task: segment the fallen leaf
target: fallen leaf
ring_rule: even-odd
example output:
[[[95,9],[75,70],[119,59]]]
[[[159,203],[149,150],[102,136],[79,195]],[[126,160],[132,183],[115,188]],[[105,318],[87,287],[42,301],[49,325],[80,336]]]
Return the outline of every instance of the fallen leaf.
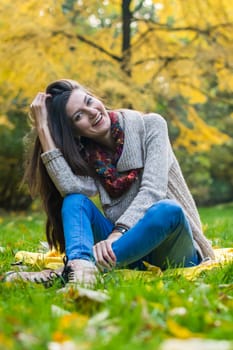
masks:
[[[224,289],[225,292],[229,292],[229,291],[233,290],[233,283],[229,283],[231,284],[221,284],[218,286],[220,289]]]
[[[24,346],[32,346],[36,344],[37,342],[38,344],[39,339],[34,336],[34,335],[28,333],[22,332],[18,332],[16,336],[17,340],[21,342]]]
[[[93,326],[98,325],[102,322],[106,320],[109,316],[109,310],[105,309],[107,310],[104,310],[94,315],[94,316],[89,319],[88,324],[88,325]]]
[[[85,350],[90,349],[90,344],[88,343],[76,343],[72,341],[66,341],[62,343],[56,342],[52,342],[48,343],[48,350]]]
[[[74,312],[65,315],[60,318],[58,325],[58,330],[64,331],[64,329],[67,329],[71,327],[74,328],[78,329],[83,328],[86,326],[89,319],[89,317],[85,315],[77,313],[78,312]]]
[[[148,305],[154,309],[159,311],[160,312],[164,312],[165,310],[165,306],[162,304],[154,302],[148,302]]]
[[[104,337],[105,343],[111,340],[111,338],[115,335],[120,332],[121,329],[119,325],[120,321],[118,318],[109,319],[109,311],[107,310],[102,310],[104,311],[100,312],[91,318],[89,319],[87,327],[85,330],[85,334],[87,335],[89,339],[93,339],[100,335],[100,334]]]
[[[216,340],[198,339],[195,338],[186,340],[174,339],[169,339],[163,342],[159,348],[159,350],[199,350],[197,349],[204,350],[232,350],[233,344],[233,342],[222,340]]]
[[[97,302],[102,303],[108,300],[109,298],[109,294],[108,296],[107,292],[92,290],[93,289],[82,288],[74,284],[70,284],[70,285],[67,284],[66,286],[58,291],[58,293],[64,293],[66,294],[74,300],[82,298],[86,298],[93,301]]]
[[[55,331],[52,335],[53,342],[54,340],[57,343],[62,343],[66,342],[71,338],[69,337],[62,331]]]
[[[0,349],[13,349],[13,343],[11,338],[6,336],[4,333],[0,332]]]
[[[152,272],[154,276],[155,275],[157,276],[161,276],[163,275],[162,271],[158,266],[152,265],[145,261],[143,261],[143,263],[147,269],[147,270]]]
[[[71,313],[68,311],[63,309],[56,305],[51,305],[51,307],[52,315],[55,316],[60,317],[65,315],[69,315]]]
[[[169,315],[171,316],[180,315],[178,316],[183,316],[187,314],[187,309],[183,307],[177,307],[175,308],[174,308],[169,311]]]
[[[178,338],[184,339],[193,338],[201,335],[192,332],[187,328],[178,324],[177,322],[170,318],[167,321],[167,326],[170,333]]]

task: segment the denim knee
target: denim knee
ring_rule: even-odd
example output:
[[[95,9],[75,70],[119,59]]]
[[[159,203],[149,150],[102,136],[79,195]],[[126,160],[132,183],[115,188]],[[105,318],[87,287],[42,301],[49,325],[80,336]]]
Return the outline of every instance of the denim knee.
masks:
[[[151,228],[164,228],[167,226],[175,228],[177,226],[183,222],[184,222],[185,218],[184,212],[181,206],[176,201],[168,199],[164,199],[166,200],[161,200],[153,205],[147,210],[147,214],[150,218],[150,222]]]
[[[74,193],[73,194],[69,194],[63,199],[62,208],[62,216],[66,213],[67,209],[69,212],[71,208],[75,207],[81,209],[81,208],[85,208],[86,204],[85,203],[90,200],[89,199],[88,197],[82,194],[76,193],[78,194]]]

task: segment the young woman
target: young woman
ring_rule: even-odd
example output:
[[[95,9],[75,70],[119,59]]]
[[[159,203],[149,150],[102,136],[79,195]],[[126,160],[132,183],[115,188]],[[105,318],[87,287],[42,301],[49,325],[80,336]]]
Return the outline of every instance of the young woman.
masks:
[[[179,165],[170,145],[166,122],[160,115],[153,113],[143,114],[133,110],[108,111],[101,101],[79,84],[70,80],[58,80],[49,85],[45,92],[37,94],[30,107],[30,113],[37,135],[32,156],[26,173],[32,193],[39,192],[47,214],[47,225],[46,229],[48,244],[66,254],[67,260],[65,269],[68,273],[67,278],[68,282],[95,284],[97,269],[103,270],[124,266],[131,268],[144,269],[143,260],[164,269],[179,266],[187,267],[197,265],[204,259],[213,256],[213,250],[202,232],[199,216],[193,199],[183,177]],[[99,193],[100,200],[104,215],[89,198]],[[50,277],[42,272],[38,279],[45,280]]]

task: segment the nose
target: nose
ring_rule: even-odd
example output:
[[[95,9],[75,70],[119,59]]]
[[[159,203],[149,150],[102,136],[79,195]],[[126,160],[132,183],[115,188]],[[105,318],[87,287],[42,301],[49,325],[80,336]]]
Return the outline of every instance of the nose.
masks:
[[[94,108],[88,108],[88,115],[90,119],[96,118],[97,114],[99,113],[98,110],[97,110]]]

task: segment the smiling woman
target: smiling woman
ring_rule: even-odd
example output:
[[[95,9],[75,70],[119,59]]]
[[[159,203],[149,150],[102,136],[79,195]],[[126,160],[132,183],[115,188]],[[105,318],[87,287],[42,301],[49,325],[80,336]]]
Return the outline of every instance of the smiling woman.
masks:
[[[106,109],[103,103],[80,85],[72,80],[59,80],[49,85],[44,93],[38,93],[30,107],[30,112],[37,135],[32,153],[25,176],[28,180],[32,194],[40,193],[47,215],[47,223],[46,232],[49,245],[65,253],[67,258],[62,273],[68,283],[95,285],[98,271],[125,266],[131,268],[144,269],[143,260],[163,268],[182,266],[187,267],[200,264],[203,259],[213,258],[213,250],[203,234],[199,217],[194,201],[186,184],[169,140],[166,121],[159,115],[154,113],[145,114],[132,110],[120,110],[110,111]],[[88,197],[99,194],[104,215]],[[9,279],[21,278],[30,280],[30,273],[23,272],[19,274],[10,274]],[[31,280],[35,279],[34,273]]]
[[[74,89],[67,103],[66,109],[68,118],[71,122],[73,129],[75,135],[79,136],[83,136],[94,140],[110,148],[114,146],[110,128],[111,124],[110,118],[104,106],[100,100],[94,97],[89,95],[83,91],[79,89]]]

